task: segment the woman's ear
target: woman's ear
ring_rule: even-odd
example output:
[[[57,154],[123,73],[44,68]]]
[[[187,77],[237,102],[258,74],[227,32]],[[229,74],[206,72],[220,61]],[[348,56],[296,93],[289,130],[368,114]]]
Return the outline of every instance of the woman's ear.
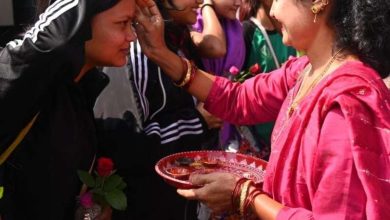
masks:
[[[322,12],[329,3],[329,0],[313,0],[313,2],[311,8],[312,13],[315,15],[314,20],[313,22],[316,23],[317,17],[318,14]]]

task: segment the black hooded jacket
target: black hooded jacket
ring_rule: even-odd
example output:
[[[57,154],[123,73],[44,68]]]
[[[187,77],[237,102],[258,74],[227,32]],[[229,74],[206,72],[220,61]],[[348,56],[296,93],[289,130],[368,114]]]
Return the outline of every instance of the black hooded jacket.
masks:
[[[11,41],[0,52],[0,154],[4,151],[12,142],[23,127],[39,112],[39,116],[30,131],[21,143],[1,167],[0,184],[4,186],[4,197],[0,201],[0,213],[3,220],[16,219],[74,219],[75,197],[79,194],[81,183],[78,178],[77,169],[88,170],[96,152],[96,135],[92,107],[96,97],[107,83],[107,77],[96,69],[92,70],[77,84],[73,80],[83,66],[84,48],[84,42],[90,38],[90,17],[97,12],[97,0],[57,0],[41,15],[39,20],[25,34],[23,39]]]

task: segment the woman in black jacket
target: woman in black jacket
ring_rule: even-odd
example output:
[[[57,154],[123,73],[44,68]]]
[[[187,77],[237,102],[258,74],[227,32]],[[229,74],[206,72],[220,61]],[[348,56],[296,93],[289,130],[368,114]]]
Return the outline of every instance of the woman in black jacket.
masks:
[[[97,149],[97,142],[92,108],[96,97],[107,83],[107,78],[94,66],[120,66],[125,64],[130,42],[136,38],[131,28],[136,3],[132,0],[58,0],[49,6],[39,19],[25,34],[23,38],[9,42],[0,52],[0,151],[2,155],[21,130],[36,116],[36,119],[28,133],[14,151],[1,166],[1,183],[4,187],[4,196],[0,201],[0,213],[3,220],[16,219],[74,219],[75,199],[80,192],[81,184],[77,175],[77,170],[88,170],[92,165]]]
[[[128,180],[128,210],[123,219],[163,219],[178,220],[195,218],[195,214],[189,210],[184,199],[177,196],[175,189],[164,182],[154,171],[154,166],[158,159],[171,154],[191,150],[200,150],[203,142],[208,139],[210,128],[219,127],[222,122],[211,115],[203,109],[202,105],[197,106],[196,100],[182,89],[176,86],[162,71],[160,67],[146,57],[141,50],[138,41],[131,42],[130,54],[126,76],[119,76],[111,68],[110,83],[99,97],[94,109],[100,133],[99,137],[100,143],[105,148],[108,155],[113,158],[118,166],[118,172]],[[165,38],[170,50],[180,55],[197,62],[197,49],[191,39],[188,26],[196,22],[196,11],[200,2],[194,0],[185,2],[178,1],[174,4],[167,0],[155,1],[164,14],[165,24]],[[138,112],[141,130],[138,134],[133,116],[134,109]],[[150,212],[150,198],[153,198],[153,212]],[[129,101],[134,93],[135,104]]]

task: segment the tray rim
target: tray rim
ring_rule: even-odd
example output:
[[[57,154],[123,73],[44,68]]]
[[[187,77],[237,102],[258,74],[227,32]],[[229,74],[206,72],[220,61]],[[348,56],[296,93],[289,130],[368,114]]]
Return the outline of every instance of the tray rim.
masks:
[[[225,151],[219,150],[200,150],[196,151],[187,151],[175,153],[169,155],[164,157],[157,161],[155,165],[155,171],[166,181],[170,181],[176,184],[173,185],[181,185],[181,187],[186,188],[197,188],[202,186],[198,186],[194,185],[187,181],[182,180],[172,177],[165,173],[158,167],[165,161],[169,159],[167,158],[172,158],[177,157],[181,155],[194,154],[204,154],[215,153],[228,154],[232,154],[237,155],[244,158],[250,158],[254,161],[260,161],[263,167],[263,171],[265,174],[267,163],[267,161],[261,159],[253,156],[239,153]],[[247,166],[249,165],[244,165]]]

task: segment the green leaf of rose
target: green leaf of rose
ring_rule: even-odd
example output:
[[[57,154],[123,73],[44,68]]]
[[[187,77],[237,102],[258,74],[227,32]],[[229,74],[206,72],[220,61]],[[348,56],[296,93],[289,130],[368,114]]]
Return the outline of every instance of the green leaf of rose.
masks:
[[[93,177],[87,172],[86,171],[78,170],[77,172],[79,177],[81,181],[89,187],[94,187],[95,185],[95,181]]]
[[[106,179],[106,180],[104,184],[104,191],[109,192],[115,189],[122,182],[122,178],[120,176],[116,175],[112,175],[110,176]]]
[[[4,187],[2,186],[0,186],[0,200],[3,196],[4,190]]]
[[[113,191],[109,192],[105,195],[106,201],[110,204],[112,208],[119,210],[125,210],[127,206],[127,199],[125,195],[122,191],[115,189]]]
[[[127,186],[127,184],[123,181],[118,185],[117,189],[122,190],[124,190]]]

